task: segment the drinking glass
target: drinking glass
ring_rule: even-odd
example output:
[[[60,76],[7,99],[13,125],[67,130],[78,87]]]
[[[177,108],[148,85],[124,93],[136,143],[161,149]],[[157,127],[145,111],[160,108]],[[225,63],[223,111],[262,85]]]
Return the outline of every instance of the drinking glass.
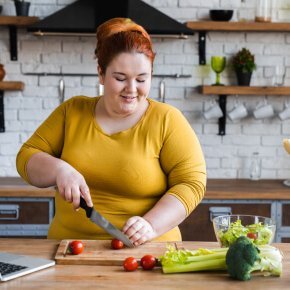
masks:
[[[226,63],[226,58],[222,56],[212,56],[211,59],[211,67],[216,74],[216,81],[214,85],[224,85],[220,83],[220,73],[225,69]]]
[[[283,140],[283,146],[285,150],[289,155],[290,153],[290,139],[286,138],[284,139]],[[285,186],[289,186],[290,188],[290,179],[287,179],[283,181],[283,183]]]
[[[283,86],[285,78],[286,72],[286,70],[284,66],[280,65],[276,65],[275,68],[275,70],[273,80],[273,85],[276,86]]]

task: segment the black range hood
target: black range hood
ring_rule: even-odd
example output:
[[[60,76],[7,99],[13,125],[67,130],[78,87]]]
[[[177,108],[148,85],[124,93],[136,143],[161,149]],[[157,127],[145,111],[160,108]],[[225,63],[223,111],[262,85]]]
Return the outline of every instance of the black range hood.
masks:
[[[140,0],[78,0],[53,14],[34,24],[28,27],[27,30],[37,35],[49,35],[66,34],[70,35],[77,34],[95,34],[98,26],[105,21],[115,17],[122,17],[131,19],[145,28],[150,35],[178,36],[193,35],[193,31],[185,26],[184,24],[180,23],[151,6]]]

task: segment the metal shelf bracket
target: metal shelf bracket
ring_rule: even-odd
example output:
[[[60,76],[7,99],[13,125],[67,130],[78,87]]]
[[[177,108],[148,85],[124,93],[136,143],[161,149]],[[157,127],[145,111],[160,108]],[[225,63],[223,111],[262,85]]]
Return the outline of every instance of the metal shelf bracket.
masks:
[[[206,63],[206,32],[204,31],[199,31],[199,38],[198,42],[199,48],[199,64],[201,65],[205,65]]]
[[[4,91],[2,90],[0,90],[0,132],[5,132],[5,128],[4,113]]]
[[[10,59],[13,61],[17,61],[18,57],[17,52],[17,27],[13,25],[9,25],[9,32],[10,50]]]
[[[219,105],[223,113],[223,116],[218,120],[219,124],[219,130],[218,135],[224,136],[225,134],[226,136],[226,109],[227,95],[219,95]]]

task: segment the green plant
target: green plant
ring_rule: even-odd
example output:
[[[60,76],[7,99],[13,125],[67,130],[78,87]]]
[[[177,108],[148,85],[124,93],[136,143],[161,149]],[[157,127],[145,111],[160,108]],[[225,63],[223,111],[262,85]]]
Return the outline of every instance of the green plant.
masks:
[[[243,48],[237,52],[233,57],[232,63],[235,70],[237,70],[243,72],[243,73],[252,72],[256,69],[255,58],[255,57],[248,49],[244,48]]]

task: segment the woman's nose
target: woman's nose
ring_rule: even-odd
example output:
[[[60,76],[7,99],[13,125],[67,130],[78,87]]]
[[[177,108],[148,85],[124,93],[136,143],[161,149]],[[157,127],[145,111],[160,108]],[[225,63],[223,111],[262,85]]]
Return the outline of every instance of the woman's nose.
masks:
[[[136,83],[135,81],[128,81],[126,84],[126,91],[131,92],[135,92],[137,90]]]

